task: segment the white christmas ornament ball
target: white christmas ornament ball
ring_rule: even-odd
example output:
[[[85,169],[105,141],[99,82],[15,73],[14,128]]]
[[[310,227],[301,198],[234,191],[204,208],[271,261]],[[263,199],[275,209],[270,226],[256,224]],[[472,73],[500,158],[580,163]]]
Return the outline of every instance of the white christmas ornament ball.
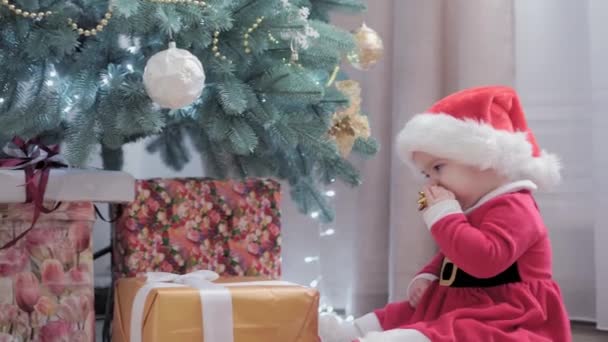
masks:
[[[170,42],[168,49],[155,54],[148,61],[144,70],[143,81],[147,93],[152,100],[163,108],[178,109],[193,103],[201,94],[204,87],[205,77],[205,73],[202,65],[198,58],[186,50],[177,48],[175,42]]]

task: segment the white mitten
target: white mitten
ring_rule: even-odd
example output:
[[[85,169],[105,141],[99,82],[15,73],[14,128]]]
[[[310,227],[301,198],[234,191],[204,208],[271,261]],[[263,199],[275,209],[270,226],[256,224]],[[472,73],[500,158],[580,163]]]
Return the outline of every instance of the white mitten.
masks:
[[[345,320],[333,313],[322,313],[319,317],[319,335],[322,342],[350,342],[362,337],[372,331],[381,331],[382,329],[375,314],[371,313],[361,317],[353,321]]]

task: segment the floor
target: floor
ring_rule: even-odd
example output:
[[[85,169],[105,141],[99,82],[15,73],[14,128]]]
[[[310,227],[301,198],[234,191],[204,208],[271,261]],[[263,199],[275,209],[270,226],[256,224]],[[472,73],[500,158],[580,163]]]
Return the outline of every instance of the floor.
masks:
[[[600,331],[596,330],[593,324],[585,323],[572,323],[573,338],[573,342],[604,342],[608,341],[608,332],[604,331]]]
[[[573,333],[573,342],[604,342],[608,341],[608,332],[604,332],[596,330],[592,324],[584,323],[573,323],[572,327]],[[99,320],[97,323],[97,336],[96,341],[101,342],[101,329],[102,325]]]

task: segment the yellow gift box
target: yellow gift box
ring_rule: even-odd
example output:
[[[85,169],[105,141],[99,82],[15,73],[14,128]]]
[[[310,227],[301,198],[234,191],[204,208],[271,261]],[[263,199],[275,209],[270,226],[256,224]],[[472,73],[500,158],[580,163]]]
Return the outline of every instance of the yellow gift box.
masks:
[[[127,278],[118,280],[116,284],[112,341],[117,342],[306,342],[318,342],[318,315],[319,293],[314,289],[288,283],[275,281],[262,281],[258,278],[218,278],[208,271],[199,271],[189,275],[181,276],[163,273],[149,273],[147,278]]]

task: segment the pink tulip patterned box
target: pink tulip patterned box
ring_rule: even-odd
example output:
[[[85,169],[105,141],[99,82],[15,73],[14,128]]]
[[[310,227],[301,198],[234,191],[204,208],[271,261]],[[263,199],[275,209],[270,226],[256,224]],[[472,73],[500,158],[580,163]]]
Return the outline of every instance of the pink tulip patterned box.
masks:
[[[272,180],[260,179],[249,179],[242,181],[185,178],[181,179],[154,179],[137,181],[136,200],[126,207],[114,230],[114,254],[115,278],[142,276],[149,271],[162,271],[182,274],[202,269],[209,269],[225,276],[261,276],[276,279],[280,277],[280,255],[281,249],[280,224],[280,184]]]
[[[94,327],[95,323],[93,277],[93,262],[91,236],[95,217],[93,205],[89,202],[72,202],[62,204],[57,210],[48,214],[41,214],[32,230],[10,247],[0,251],[0,341],[60,341],[87,342],[94,341]],[[31,227],[35,205],[31,204],[0,204],[0,247]]]

